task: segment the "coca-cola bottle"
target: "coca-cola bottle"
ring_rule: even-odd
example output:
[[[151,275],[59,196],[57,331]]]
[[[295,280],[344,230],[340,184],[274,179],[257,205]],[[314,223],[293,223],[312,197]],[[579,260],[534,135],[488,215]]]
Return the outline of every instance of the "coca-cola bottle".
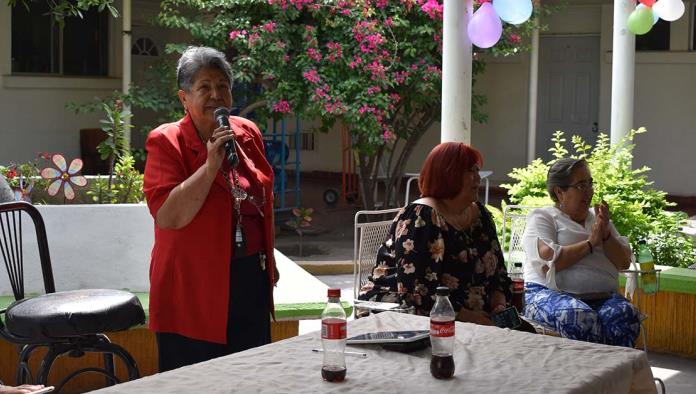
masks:
[[[328,289],[328,301],[326,306],[321,315],[322,324],[321,333],[323,351],[322,378],[329,382],[342,382],[346,377],[345,350],[347,333],[346,320],[346,314],[340,303],[340,289]]]
[[[430,367],[431,375],[438,379],[447,379],[453,376],[455,368],[453,356],[453,352],[455,340],[455,313],[449,298],[449,287],[441,286],[436,289],[436,301],[430,312],[430,337],[432,352],[432,357]]]
[[[513,267],[509,274],[512,281],[512,297],[511,304],[517,309],[518,313],[522,314],[524,313],[525,301],[524,279],[523,275],[522,262],[515,262]]]

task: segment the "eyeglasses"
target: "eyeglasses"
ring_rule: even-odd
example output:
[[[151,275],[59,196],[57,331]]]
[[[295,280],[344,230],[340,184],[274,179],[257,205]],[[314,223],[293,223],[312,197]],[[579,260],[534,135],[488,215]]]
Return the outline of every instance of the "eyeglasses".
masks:
[[[590,180],[582,181],[578,182],[574,184],[566,185],[565,188],[567,188],[572,187],[576,189],[580,192],[585,192],[589,190],[593,190],[593,181],[591,178]]]

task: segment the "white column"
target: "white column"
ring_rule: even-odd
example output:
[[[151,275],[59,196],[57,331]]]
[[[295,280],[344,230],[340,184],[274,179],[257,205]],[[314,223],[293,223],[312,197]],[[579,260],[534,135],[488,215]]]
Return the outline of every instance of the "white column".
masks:
[[[539,30],[537,28],[533,30],[531,37],[530,63],[529,78],[529,84],[528,129],[527,152],[527,163],[531,162],[536,158],[536,154],[535,150],[536,146],[537,126],[538,91],[539,56]]]
[[[122,37],[122,90],[124,94],[128,93],[131,80],[131,0],[123,0],[123,7],[122,16],[123,20]],[[130,148],[131,135],[130,130],[130,118],[126,122],[126,130],[128,130],[125,137],[129,148]],[[124,106],[124,112],[130,112],[130,106]]]
[[[610,139],[612,144],[620,141],[623,136],[627,134],[633,126],[634,102],[635,43],[635,36],[627,28],[628,15],[635,9],[636,2],[632,0],[614,0],[613,33],[612,76],[611,113]]]
[[[442,84],[441,142],[457,141],[471,144],[471,100],[472,78],[472,45],[467,33],[466,29],[472,8],[472,0],[443,0],[443,39]]]

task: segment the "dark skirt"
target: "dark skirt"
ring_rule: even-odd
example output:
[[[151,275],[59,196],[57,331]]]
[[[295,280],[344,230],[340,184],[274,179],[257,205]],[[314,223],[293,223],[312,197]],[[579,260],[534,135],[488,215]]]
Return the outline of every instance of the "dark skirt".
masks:
[[[172,333],[156,333],[158,346],[159,366],[160,373],[166,371],[208,360],[270,343],[271,339],[270,330],[270,294],[269,281],[266,271],[261,267],[260,258],[258,254],[232,260],[230,274],[230,298],[228,314],[227,344],[220,344],[193,339]]]

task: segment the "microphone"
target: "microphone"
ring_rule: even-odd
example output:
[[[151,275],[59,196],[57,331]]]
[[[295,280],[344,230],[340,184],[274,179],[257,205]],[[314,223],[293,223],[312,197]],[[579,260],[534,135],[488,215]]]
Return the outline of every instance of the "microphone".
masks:
[[[226,142],[224,146],[227,160],[232,168],[236,168],[239,162],[239,160],[235,145],[234,134],[232,134],[232,140]],[[229,116],[229,112],[227,108],[223,107],[218,107],[214,112],[214,117],[219,128],[224,126],[230,129]]]

